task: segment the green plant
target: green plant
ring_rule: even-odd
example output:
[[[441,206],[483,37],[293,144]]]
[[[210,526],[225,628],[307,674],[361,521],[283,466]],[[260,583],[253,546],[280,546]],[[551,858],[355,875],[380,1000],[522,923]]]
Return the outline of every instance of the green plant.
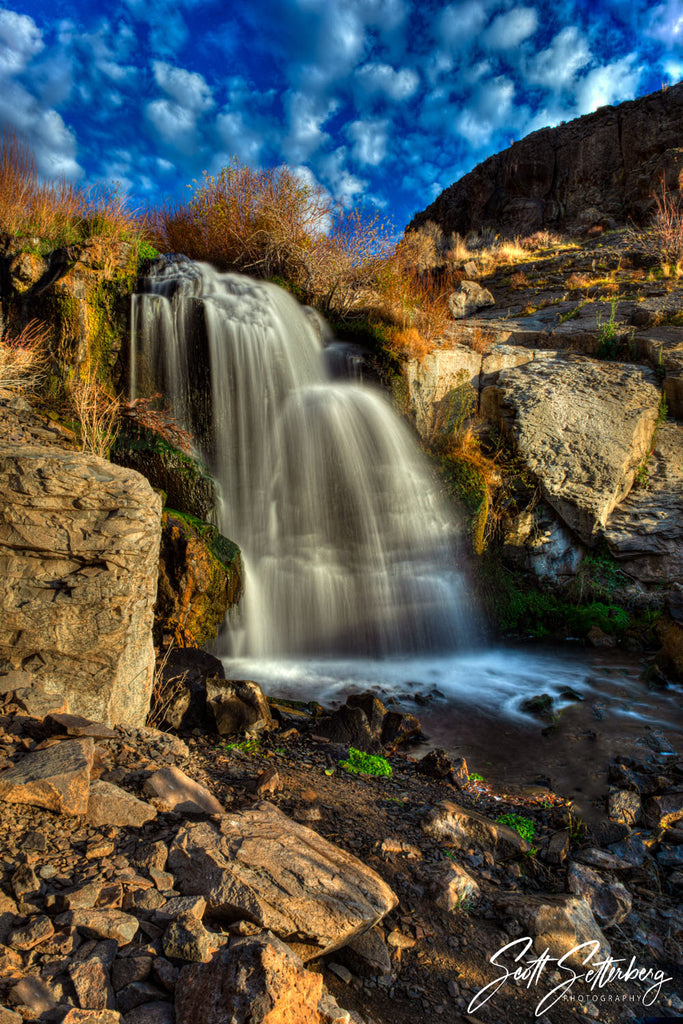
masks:
[[[363,752],[350,746],[348,759],[339,762],[340,766],[350,773],[386,777],[392,777],[393,773],[393,769],[387,760],[381,756],[373,755]]]
[[[218,749],[225,751],[237,750],[250,755],[256,755],[260,754],[262,745],[260,737],[250,737],[245,740],[229,742],[223,741],[218,745]]]
[[[150,242],[143,240],[139,242],[137,250],[137,258],[139,263],[154,259],[160,255],[159,250],[154,247]]]
[[[532,819],[513,813],[508,813],[500,816],[496,819],[499,823],[504,824],[516,831],[526,842],[532,843],[535,837],[536,827],[535,823]]]
[[[468,776],[468,781],[472,782],[476,781],[479,782],[483,782],[484,778],[481,774],[477,773],[470,773]]]
[[[598,358],[609,360],[615,360],[619,353],[619,325],[616,319],[616,311],[618,300],[617,296],[610,301],[611,310],[608,320],[603,322],[600,315],[597,319],[597,332],[596,339],[598,343]]]

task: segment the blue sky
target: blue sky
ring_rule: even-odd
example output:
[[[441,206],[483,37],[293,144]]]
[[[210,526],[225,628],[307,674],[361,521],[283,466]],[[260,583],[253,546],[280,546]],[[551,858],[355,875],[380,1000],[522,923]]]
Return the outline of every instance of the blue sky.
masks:
[[[478,162],[535,129],[649,92],[683,78],[683,0],[540,0],[458,0],[452,3],[404,0],[242,0],[230,5],[218,0],[27,0],[0,9],[0,125],[20,128],[35,147],[41,173],[83,181],[120,180],[142,203],[187,196],[186,184],[206,170],[215,172],[235,155],[254,166],[288,164],[319,183],[344,204],[376,203],[400,226]]]

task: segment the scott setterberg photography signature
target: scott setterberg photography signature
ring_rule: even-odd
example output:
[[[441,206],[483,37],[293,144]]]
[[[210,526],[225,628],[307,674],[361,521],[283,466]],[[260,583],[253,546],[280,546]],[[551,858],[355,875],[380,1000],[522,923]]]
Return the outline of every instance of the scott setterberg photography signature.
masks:
[[[600,959],[600,943],[594,939],[577,945],[558,958],[550,955],[549,948],[540,954],[528,958],[526,954],[533,950],[533,939],[527,935],[504,945],[489,958],[489,963],[501,970],[499,976],[479,990],[468,1005],[468,1013],[472,1013],[491,999],[506,982],[526,983],[527,990],[539,984],[545,972],[555,971],[566,972],[567,976],[555,985],[536,1005],[535,1015],[540,1016],[569,994],[576,985],[586,986],[591,992],[599,991],[616,982],[651,982],[642,997],[643,1006],[652,1006],[659,996],[663,985],[673,979],[659,969],[638,966],[634,956],[627,962],[626,958],[616,959],[610,956]],[[586,970],[580,971],[569,965],[571,960],[576,965],[577,957]],[[507,966],[503,961],[510,958],[514,966]]]

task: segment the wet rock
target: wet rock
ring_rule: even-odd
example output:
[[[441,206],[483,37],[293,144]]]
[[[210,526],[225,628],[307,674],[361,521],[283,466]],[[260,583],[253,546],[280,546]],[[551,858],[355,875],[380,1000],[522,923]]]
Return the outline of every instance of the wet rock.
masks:
[[[610,763],[608,771],[608,781],[619,789],[624,790],[640,791],[640,787],[638,779],[634,771],[630,767],[616,760]]]
[[[397,902],[395,895],[376,873],[349,854],[328,842],[311,830],[292,821],[270,804],[264,803],[241,813],[222,816],[217,826],[203,823],[181,828],[170,850],[169,863],[179,890],[185,895],[202,895],[207,901],[209,912],[234,918],[248,918],[284,938],[295,937],[310,944],[318,954],[332,951],[380,920]]]
[[[119,946],[125,945],[133,939],[138,929],[138,922],[135,917],[117,910],[80,909],[67,912],[67,918],[65,922],[74,926],[86,937],[115,940]]]
[[[553,708],[553,698],[547,694],[540,694],[532,697],[523,701],[520,707],[522,711],[544,718],[550,718]]]
[[[365,714],[371,732],[378,740],[381,736],[383,723],[387,710],[384,704],[375,695],[370,692],[359,694],[353,694],[348,697],[346,703],[350,707],[359,707]]]
[[[209,960],[216,947],[215,937],[211,936],[197,917],[190,913],[181,913],[168,926],[163,937],[163,950],[166,957],[187,961],[200,962],[205,962]]]
[[[504,856],[515,856],[527,852],[531,849],[530,844],[507,825],[494,821],[474,811],[466,809],[450,801],[444,801],[438,805],[429,813],[422,826],[424,832],[437,838],[448,841],[460,848],[467,848],[473,843],[493,847]]]
[[[210,1021],[214,1024],[272,1024],[280,1020],[298,1024],[320,1024],[318,1005],[322,992],[322,977],[305,969],[300,959],[285,945],[272,935],[261,937],[232,939],[229,946],[217,952],[209,963],[185,966],[181,971],[176,992],[176,1008],[177,1024],[195,1024],[199,1021]]]
[[[177,767],[162,768],[147,779],[144,786],[145,794],[160,799],[171,808],[185,814],[211,815],[224,813],[225,809],[205,787],[191,779]]]
[[[0,775],[0,799],[9,803],[33,805],[69,815],[82,815],[86,813],[89,796],[90,772],[92,764],[94,747],[92,737],[66,741],[26,755],[22,760]]]
[[[498,910],[521,923],[526,933],[534,939],[533,945],[536,952],[541,953],[548,949],[552,958],[564,957],[583,942],[597,941],[601,958],[610,955],[610,946],[598,925],[586,900],[573,896],[530,895],[514,893],[501,895],[495,902]],[[581,967],[585,949],[568,957],[567,963],[577,968]]]
[[[228,681],[215,677],[207,680],[206,686],[207,702],[215,717],[217,731],[222,735],[251,734],[273,727],[273,721],[268,703],[259,685],[252,681]]]
[[[438,865],[433,878],[433,886],[435,894],[435,903],[440,909],[448,913],[461,909],[475,900],[479,896],[480,890],[477,882],[463,867],[448,860]]]
[[[632,910],[632,900],[630,894],[621,883],[609,882],[592,869],[575,862],[570,865],[567,877],[567,886],[570,892],[587,900],[598,924],[603,928],[608,928],[623,921]]]
[[[611,819],[631,825],[636,823],[640,820],[642,809],[640,794],[630,789],[610,789],[608,796],[608,813]]]
[[[388,711],[384,718],[382,729],[381,740],[383,746],[391,746],[409,743],[417,741],[422,735],[421,725],[417,717],[410,713],[406,712]]]
[[[136,798],[131,794],[117,786],[100,780],[91,783],[86,820],[91,824],[96,826],[109,824],[121,827],[139,827],[156,817],[156,809],[149,804]]]
[[[336,744],[340,744],[347,748],[351,747],[366,752],[377,752],[380,747],[380,741],[371,729],[365,712],[359,707],[344,705],[332,714],[319,720],[316,725],[316,734],[323,736]]]
[[[483,287],[475,281],[465,280],[460,283],[460,288],[449,295],[448,300],[449,308],[454,319],[462,319],[469,316],[483,308],[495,305],[494,297],[489,290]]]
[[[683,792],[673,792],[663,795],[654,796],[647,801],[645,807],[645,823],[650,828],[666,828],[683,818]]]

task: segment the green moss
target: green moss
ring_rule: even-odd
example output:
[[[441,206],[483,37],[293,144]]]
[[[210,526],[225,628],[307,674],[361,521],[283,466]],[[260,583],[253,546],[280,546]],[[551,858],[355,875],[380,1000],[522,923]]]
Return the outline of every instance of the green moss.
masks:
[[[393,769],[389,763],[385,758],[363,752],[350,746],[349,751],[349,756],[347,760],[339,762],[340,766],[350,773],[357,774],[362,774],[383,777],[393,777]]]
[[[166,503],[171,507],[205,521],[213,517],[217,503],[216,484],[204,465],[196,459],[184,453],[150,431],[141,428],[136,431],[129,429],[120,435],[112,455],[113,461],[142,473],[156,489],[166,493]]]
[[[483,553],[485,532],[489,513],[489,494],[485,479],[481,470],[469,460],[461,456],[443,455],[438,458],[438,467],[449,495],[464,507],[470,518],[470,532],[473,549],[477,554]]]
[[[535,836],[536,826],[534,821],[526,817],[513,813],[508,813],[498,817],[496,821],[509,827],[516,831],[527,843],[533,843]]]
[[[240,552],[239,546],[219,533],[218,528],[213,524],[203,521],[191,514],[173,509],[165,509],[173,518],[181,520],[206,542],[212,554],[224,569],[229,572],[233,571],[239,562]]]

